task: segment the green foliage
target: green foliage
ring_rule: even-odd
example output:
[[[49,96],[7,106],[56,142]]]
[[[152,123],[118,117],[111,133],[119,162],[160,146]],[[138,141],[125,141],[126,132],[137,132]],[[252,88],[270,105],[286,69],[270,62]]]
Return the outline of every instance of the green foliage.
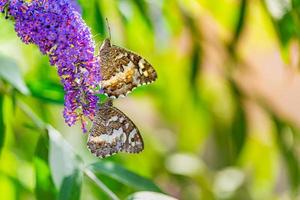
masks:
[[[100,34],[102,37],[107,36],[108,36],[108,33],[106,33],[106,24],[105,19],[101,11],[102,9],[101,10],[101,5],[99,1],[95,1],[95,7],[94,5],[95,12],[94,10],[95,14],[95,19],[99,19],[97,20],[95,20],[96,26],[95,24],[96,29],[95,27],[96,32]]]
[[[139,200],[137,199],[149,200],[153,199],[160,200],[175,200],[175,198],[165,195],[164,195],[160,193],[150,192],[138,192],[136,193],[135,193],[128,197],[127,200]]]
[[[89,168],[91,171],[97,174],[103,174],[112,178],[120,182],[137,190],[153,191],[160,192],[162,191],[150,180],[142,177],[138,175],[127,170],[121,166],[119,166],[112,162],[98,162],[90,165]]]
[[[5,129],[3,112],[3,105],[4,97],[2,94],[0,97],[0,152],[1,154],[1,150],[4,144],[5,134]]]
[[[35,152],[34,162],[36,174],[36,186],[35,190],[36,196],[39,199],[45,198],[46,200],[55,199],[56,197],[56,189],[53,182],[50,169],[49,167],[48,158],[49,144],[48,137],[44,136],[40,136],[40,137],[37,144]]]
[[[273,119],[274,119],[275,127],[277,130],[277,140],[283,159],[285,159],[285,163],[288,170],[289,179],[291,187],[292,191],[293,190],[294,194],[297,194],[300,182],[300,166],[295,152],[294,147],[290,147],[286,140],[287,133],[288,134],[298,134],[286,123],[274,116]]]
[[[3,80],[8,82],[10,84],[20,92],[25,95],[29,94],[29,91],[20,72],[19,68],[15,62],[7,57],[1,56],[0,59],[0,64],[1,62],[0,69],[0,76]]]
[[[83,163],[79,155],[75,153],[69,143],[65,141],[59,132],[52,127],[41,120],[27,105],[20,101],[18,104],[20,108],[32,121],[35,125],[42,133],[38,141],[35,152],[34,161],[36,176],[36,183],[35,192],[37,198],[56,199],[56,195],[60,199],[80,199],[80,194],[82,182],[82,176],[85,171]],[[141,189],[147,189],[157,191],[161,191],[154,183],[119,166],[112,164],[112,169],[106,167],[101,163],[96,163],[90,166],[90,167],[97,172],[107,173],[108,172],[114,172],[113,178],[130,186]],[[114,194],[107,189],[103,189],[109,191],[109,195]],[[0,140],[3,146],[3,136]],[[3,104],[3,98],[1,102]],[[2,127],[4,127],[3,123]]]
[[[41,100],[41,101],[49,103],[62,104],[64,103],[64,94],[63,87],[59,84],[56,82],[50,81],[46,81],[46,80],[42,82],[38,81],[28,83],[28,86],[30,90],[32,96]]]
[[[154,66],[158,73],[158,80],[153,84],[137,88],[127,98],[114,101],[116,106],[125,112],[138,126],[145,142],[145,151],[138,155],[118,154],[109,158],[101,159],[92,156],[86,146],[87,135],[82,134],[79,127],[68,127],[61,116],[64,102],[64,91],[54,66],[50,66],[46,56],[42,56],[36,47],[21,44],[16,38],[11,21],[1,19],[0,42],[0,199],[41,199],[45,200],[60,199],[68,200],[89,199],[125,199],[132,200],[143,199],[172,200],[176,198],[185,200],[208,199],[299,199],[300,183],[299,142],[299,131],[296,120],[289,120],[265,99],[253,92],[247,92],[242,74],[248,74],[247,67],[259,61],[255,52],[251,52],[251,58],[245,58],[251,46],[247,42],[254,40],[258,53],[265,52],[270,43],[277,47],[271,52],[281,52],[285,62],[289,66],[289,58],[293,58],[295,53],[290,53],[291,46],[300,44],[300,4],[298,0],[284,1],[250,1],[246,0],[236,1],[227,0],[216,2],[209,0],[160,1],[130,0],[104,1],[98,0],[80,1],[84,19],[91,28],[98,48],[103,39],[109,36],[105,17],[108,21],[112,35],[112,43],[125,47],[143,56]],[[258,37],[262,32],[271,38],[267,43]],[[246,80],[246,86],[252,86],[256,79]],[[99,94],[102,103],[107,96]],[[268,93],[277,93],[269,89]],[[253,104],[258,108],[252,110]],[[264,26],[256,28],[257,24]]]
[[[59,194],[59,200],[63,200],[67,199],[74,200],[80,199],[80,195],[82,182],[82,175],[80,171],[79,170],[75,170],[72,174],[67,177],[65,177],[62,183]]]

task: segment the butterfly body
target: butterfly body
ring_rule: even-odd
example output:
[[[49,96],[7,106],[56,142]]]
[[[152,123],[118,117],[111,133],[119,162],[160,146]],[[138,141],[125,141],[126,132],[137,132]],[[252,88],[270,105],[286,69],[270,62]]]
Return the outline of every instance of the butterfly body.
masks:
[[[120,152],[134,153],[138,153],[142,151],[144,147],[143,141],[138,129],[130,119],[122,112],[118,109],[113,106],[111,100],[110,100],[105,103],[101,105],[96,114],[88,139],[87,145],[91,152],[98,157],[106,157],[114,154]]]
[[[125,96],[135,88],[141,85],[149,84],[156,80],[157,74],[155,70],[149,62],[140,56],[130,51],[120,47],[111,44],[109,39],[105,39],[100,49],[100,61],[102,80],[100,84],[101,88],[106,95],[112,98],[116,98],[120,96]]]

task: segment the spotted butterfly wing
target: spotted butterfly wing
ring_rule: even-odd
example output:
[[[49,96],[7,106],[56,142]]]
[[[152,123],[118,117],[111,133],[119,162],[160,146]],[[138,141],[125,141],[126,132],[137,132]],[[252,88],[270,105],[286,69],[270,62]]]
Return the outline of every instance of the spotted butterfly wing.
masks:
[[[108,96],[112,98],[116,98],[120,96],[125,96],[135,88],[141,85],[149,84],[156,80],[157,74],[155,70],[150,63],[143,58],[136,54],[123,48],[111,44],[110,39],[105,39],[100,49],[100,61],[102,80],[100,86],[104,93]]]
[[[103,158],[114,154],[120,152],[134,153],[138,153],[142,151],[144,147],[143,141],[138,129],[132,121],[122,112],[118,109],[113,106],[111,100],[101,105],[97,112],[91,129],[89,135],[87,145],[91,152],[98,157],[102,157]]]

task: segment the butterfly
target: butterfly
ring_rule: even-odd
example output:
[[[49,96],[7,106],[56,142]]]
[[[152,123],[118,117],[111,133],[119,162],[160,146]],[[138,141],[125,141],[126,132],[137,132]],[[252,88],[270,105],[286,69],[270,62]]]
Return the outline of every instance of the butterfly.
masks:
[[[91,127],[87,143],[88,148],[90,149],[91,153],[98,157],[104,158],[110,156],[119,152],[136,153],[140,152],[144,149],[144,145],[143,140],[138,129],[132,121],[120,110],[113,106],[111,98],[107,101],[101,105],[97,111],[92,127]]]
[[[155,70],[149,62],[140,56],[130,51],[120,47],[111,44],[110,39],[105,39],[100,48],[100,54],[99,52],[100,61],[99,59],[101,70],[102,80],[100,83],[100,87],[107,96],[111,98],[118,98],[119,96],[124,97],[129,93],[135,88],[141,85],[145,85],[154,82],[157,78],[157,74]]]

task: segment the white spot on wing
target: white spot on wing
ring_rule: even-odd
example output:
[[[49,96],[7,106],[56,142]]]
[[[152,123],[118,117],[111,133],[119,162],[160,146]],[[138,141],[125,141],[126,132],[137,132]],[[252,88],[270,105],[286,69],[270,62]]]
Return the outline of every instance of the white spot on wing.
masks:
[[[120,117],[119,122],[121,123],[125,120],[124,117]]]
[[[143,69],[145,68],[144,64],[146,63],[144,59],[140,59],[138,63],[139,69],[140,74],[143,74]]]
[[[117,55],[114,60],[117,60],[127,56],[127,53],[123,53],[125,54],[121,53]]]
[[[114,129],[112,134],[111,135],[105,134],[103,134],[99,136],[93,137],[95,136],[90,136],[89,140],[93,142],[98,143],[103,142],[111,144],[112,143],[115,141],[123,140],[122,141],[122,142],[126,141],[126,135],[121,126],[119,129]]]
[[[107,121],[106,126],[109,126],[110,122],[114,122],[118,120],[118,116],[114,116],[112,117]]]
[[[129,142],[131,146],[135,146],[136,145],[136,141],[132,141],[132,137],[133,139],[137,133],[137,130],[134,128],[130,133],[128,137]]]
[[[131,61],[132,60],[134,60],[134,55],[132,53],[130,56]]]
[[[145,77],[148,77],[149,75],[148,71],[144,71],[143,74]]]

